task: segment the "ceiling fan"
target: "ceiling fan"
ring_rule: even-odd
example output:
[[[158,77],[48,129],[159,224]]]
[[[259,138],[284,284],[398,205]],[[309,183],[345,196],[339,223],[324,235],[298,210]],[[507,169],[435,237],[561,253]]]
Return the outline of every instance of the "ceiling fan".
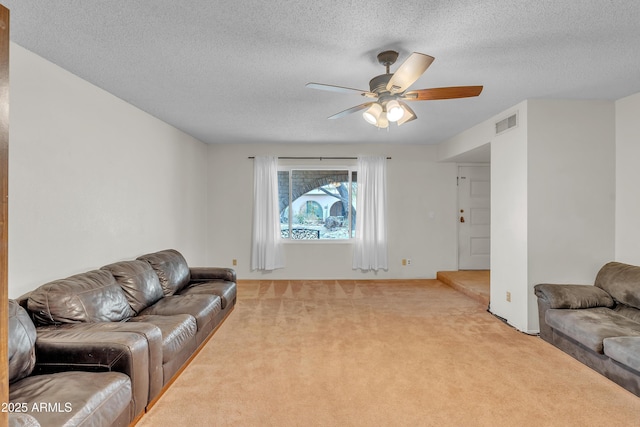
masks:
[[[395,73],[390,73],[390,66],[394,64],[399,56],[398,52],[389,50],[377,54],[378,63],[386,67],[386,73],[377,76],[369,81],[370,90],[368,91],[318,83],[307,83],[306,87],[321,90],[343,93],[356,93],[375,100],[358,105],[332,115],[327,119],[337,119],[358,111],[366,110],[363,114],[364,119],[369,123],[380,128],[388,128],[390,122],[396,122],[399,126],[417,118],[416,114],[405,101],[415,101],[449,99],[479,96],[484,86],[465,86],[407,90],[426,70],[434,60],[434,57],[425,54],[414,52],[399,66]]]

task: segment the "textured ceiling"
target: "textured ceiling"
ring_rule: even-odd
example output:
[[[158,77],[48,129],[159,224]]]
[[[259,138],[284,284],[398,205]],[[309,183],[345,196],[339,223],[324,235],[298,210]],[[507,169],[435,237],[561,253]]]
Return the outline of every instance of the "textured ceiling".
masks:
[[[636,0],[525,0],[439,1],[417,0],[290,0],[268,1],[85,0],[0,0],[11,12],[11,39],[16,43],[207,143],[250,142],[355,142],[436,144],[528,98],[617,99],[640,91],[640,3]],[[399,64],[414,50],[437,58],[411,89],[465,85],[485,85],[479,98],[412,102],[419,119],[385,132],[366,123],[359,112],[339,120],[325,120],[330,115],[365,101],[363,97],[307,89],[306,82],[318,82],[368,90],[369,79],[385,71],[376,61],[377,52],[391,48],[400,52]]]

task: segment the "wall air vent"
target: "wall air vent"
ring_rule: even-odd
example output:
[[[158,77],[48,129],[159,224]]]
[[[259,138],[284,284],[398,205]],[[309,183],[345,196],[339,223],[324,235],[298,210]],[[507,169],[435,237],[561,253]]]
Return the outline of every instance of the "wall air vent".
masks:
[[[517,127],[518,123],[518,114],[517,112],[512,115],[506,118],[495,123],[495,134],[497,135],[515,127]]]

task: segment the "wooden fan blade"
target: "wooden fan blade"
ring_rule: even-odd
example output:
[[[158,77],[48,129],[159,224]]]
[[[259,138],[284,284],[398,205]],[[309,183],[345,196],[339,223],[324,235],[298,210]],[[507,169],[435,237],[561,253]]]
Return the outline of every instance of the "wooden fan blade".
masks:
[[[398,126],[416,119],[417,117],[414,111],[405,103],[401,101],[399,101],[400,105],[404,109],[405,113],[401,119],[397,121]]]
[[[306,87],[314,89],[335,92],[339,93],[356,94],[363,96],[370,97],[377,97],[374,93],[368,91],[350,88],[332,85],[311,82],[306,84]]]
[[[331,116],[327,118],[329,119],[336,119],[341,118],[350,114],[369,108],[374,102],[369,102],[367,103],[361,104],[342,111]]]
[[[392,94],[404,92],[424,73],[434,60],[431,56],[415,52],[414,51],[400,66],[390,79],[387,85],[387,90],[391,92]]]
[[[472,97],[478,96],[483,91],[483,86],[461,86],[457,87],[449,87],[425,89],[415,90],[406,92],[403,96],[403,99],[409,101],[434,100],[450,99]]]

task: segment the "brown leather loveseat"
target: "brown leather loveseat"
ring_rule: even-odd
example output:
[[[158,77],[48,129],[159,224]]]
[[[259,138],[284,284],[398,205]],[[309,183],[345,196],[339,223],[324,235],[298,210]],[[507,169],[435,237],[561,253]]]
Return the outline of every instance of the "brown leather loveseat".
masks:
[[[37,352],[41,343],[58,343],[55,352],[51,351],[43,358],[42,371],[53,370],[57,364],[67,359],[74,360],[82,367],[89,365],[100,371],[110,359],[111,348],[107,346],[101,351],[74,343],[70,336],[76,334],[86,337],[96,336],[97,342],[113,336],[131,336],[138,338],[119,370],[127,374],[131,381],[132,421],[137,420],[159,397],[172,380],[207,341],[233,309],[236,301],[236,276],[234,270],[225,268],[190,268],[182,255],[177,250],[169,249],[137,257],[137,259],[112,263],[101,268],[50,282],[21,297],[20,304],[26,307],[37,327],[38,335]],[[60,346],[59,341],[67,342],[66,346]]]

